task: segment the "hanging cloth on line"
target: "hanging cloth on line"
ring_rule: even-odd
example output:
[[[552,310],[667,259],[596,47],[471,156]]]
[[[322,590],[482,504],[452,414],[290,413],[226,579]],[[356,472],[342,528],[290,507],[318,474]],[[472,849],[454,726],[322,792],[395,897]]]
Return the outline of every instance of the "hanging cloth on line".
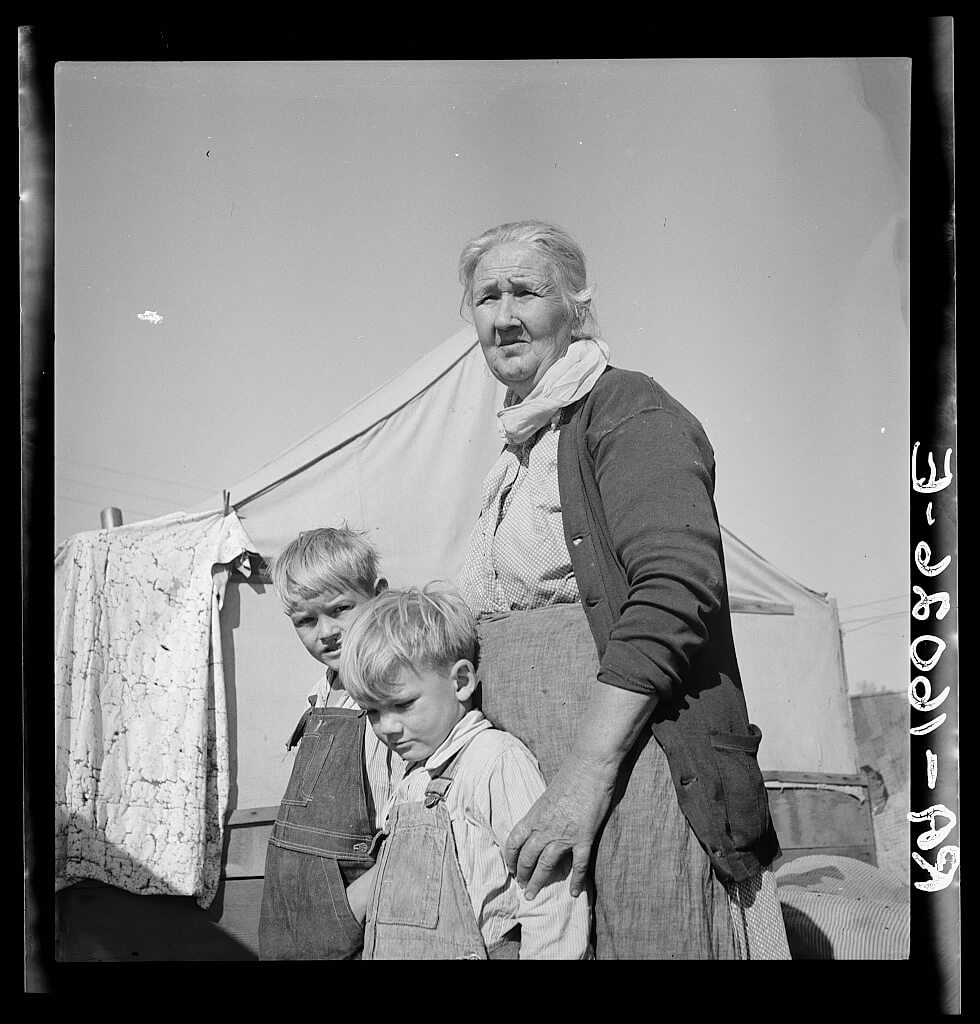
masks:
[[[250,573],[248,552],[255,550],[236,515],[219,511],[174,515],[72,536],[55,555],[56,656],[55,673],[56,783],[56,890],[86,877],[139,894],[193,895],[202,907],[209,906],[218,887],[229,786],[228,740],[219,612],[231,567]]]

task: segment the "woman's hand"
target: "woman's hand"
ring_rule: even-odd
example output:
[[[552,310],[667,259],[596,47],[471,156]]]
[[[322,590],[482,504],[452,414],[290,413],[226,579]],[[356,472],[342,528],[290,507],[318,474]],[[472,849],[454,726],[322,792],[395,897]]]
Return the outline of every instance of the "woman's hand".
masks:
[[[520,885],[525,886],[524,895],[529,900],[558,872],[559,864],[569,851],[573,856],[568,888],[575,898],[583,889],[593,846],[608,811],[614,791],[617,773],[614,767],[585,762],[572,755],[565,763],[542,795],[524,818],[515,825],[506,844],[505,861]]]
[[[567,759],[543,794],[523,819],[517,823],[507,841],[505,855],[508,868],[525,888],[525,897],[531,899],[557,871],[560,860],[571,850],[572,857],[569,887],[572,896],[578,896],[583,889],[593,847],[610,807],[621,763],[638,738],[657,703],[656,694],[644,694],[599,684],[581,719],[575,742]]]
[[[377,870],[378,870],[376,863],[347,887],[346,894],[353,915],[359,924],[364,924],[369,906]]]

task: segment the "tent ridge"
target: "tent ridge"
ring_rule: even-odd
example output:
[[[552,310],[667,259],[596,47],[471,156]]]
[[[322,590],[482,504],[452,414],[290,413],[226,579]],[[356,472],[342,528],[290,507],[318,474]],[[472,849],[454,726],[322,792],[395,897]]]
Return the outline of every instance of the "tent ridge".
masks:
[[[736,542],[750,553],[781,579],[795,587],[825,602],[828,600],[828,593],[815,590],[802,583],[775,565],[759,553],[743,540],[722,524],[721,525],[722,533]]]
[[[236,511],[252,501],[268,493],[278,486],[310,468],[348,445],[417,400],[443,378],[460,362],[467,357],[477,342],[475,334],[472,343],[461,353],[433,377],[421,388],[362,428],[349,435],[341,441],[263,487],[232,505]],[[414,368],[410,366],[356,402],[332,422],[337,422],[367,402],[380,392],[394,384]],[[294,451],[320,431],[315,431],[289,449]]]

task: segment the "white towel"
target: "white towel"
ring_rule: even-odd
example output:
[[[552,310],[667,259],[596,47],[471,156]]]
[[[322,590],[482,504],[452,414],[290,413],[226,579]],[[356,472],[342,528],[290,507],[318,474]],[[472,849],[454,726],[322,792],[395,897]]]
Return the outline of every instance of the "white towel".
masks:
[[[56,662],[55,685],[56,770],[56,890],[87,877],[136,893],[193,895],[201,907],[209,906],[218,886],[229,783],[227,723],[218,610],[232,563],[248,573],[248,551],[255,550],[235,513],[179,513],[131,525],[73,535],[55,554]]]

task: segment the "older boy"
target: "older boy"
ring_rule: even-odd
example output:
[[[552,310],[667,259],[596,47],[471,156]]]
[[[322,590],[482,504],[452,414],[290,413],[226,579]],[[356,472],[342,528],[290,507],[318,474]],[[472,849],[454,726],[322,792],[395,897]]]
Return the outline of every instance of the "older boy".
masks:
[[[273,560],[270,569],[273,585],[304,647],[326,669],[308,698],[310,705],[286,744],[288,749],[300,744],[269,842],[259,926],[259,955],[262,960],[355,959],[360,955],[364,927],[352,915],[345,894],[346,886],[373,865],[372,842],[378,828],[378,810],[384,806],[404,767],[400,758],[386,748],[366,725],[366,715],[346,693],[338,668],[346,629],[358,608],[388,587],[378,573],[376,552],[360,533],[347,529],[322,528],[302,533]]]
[[[516,737],[496,729],[472,704],[476,685],[476,629],[472,614],[459,594],[425,588],[383,595],[363,607],[350,627],[340,661],[347,690],[366,711],[375,734],[408,764],[385,809],[385,837],[376,865],[348,886],[348,899],[356,917],[367,920],[363,959],[586,959],[589,954],[589,901],[571,897],[565,877],[556,879],[527,901],[505,864],[503,850],[508,834],[544,791],[545,783],[533,755]]]

